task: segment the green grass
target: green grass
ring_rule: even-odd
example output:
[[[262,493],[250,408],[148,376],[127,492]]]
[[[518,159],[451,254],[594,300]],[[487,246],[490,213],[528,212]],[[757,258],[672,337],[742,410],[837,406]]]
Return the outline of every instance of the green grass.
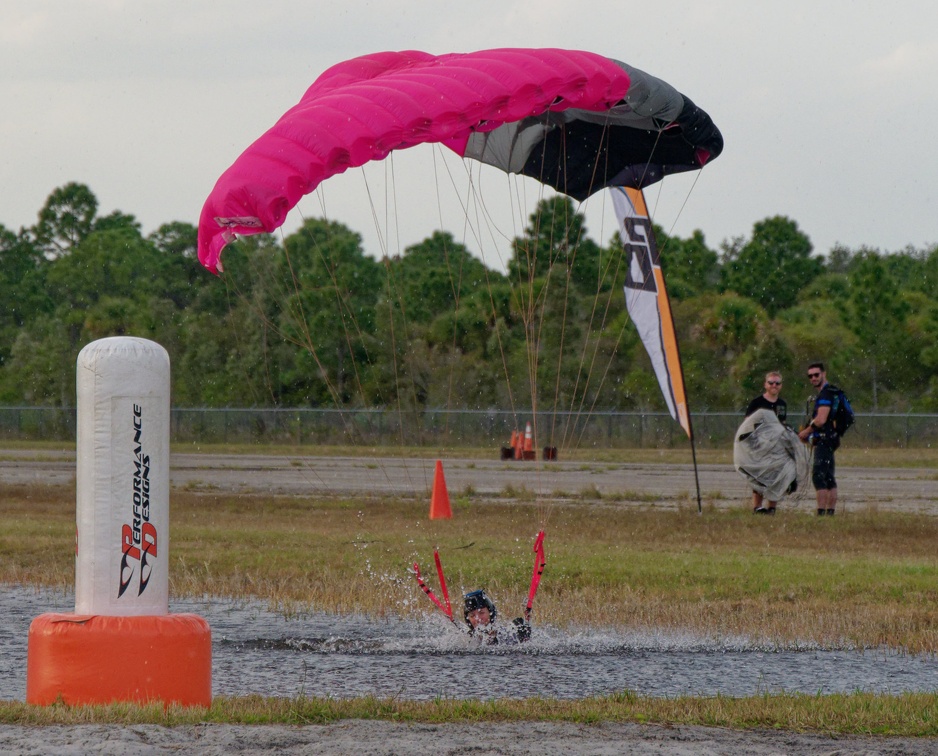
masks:
[[[552,505],[547,527],[547,567],[535,607],[537,619],[564,628],[674,629],[708,637],[747,636],[757,643],[780,646],[814,644],[824,647],[886,647],[913,652],[938,653],[938,519],[927,515],[855,511],[850,517],[818,519],[788,510],[770,518],[753,518],[746,507],[696,514],[696,507],[669,509],[606,506],[608,502],[585,496]],[[215,595],[259,599],[284,612],[312,609],[380,615],[408,612],[404,603],[433,610],[406,569],[417,560],[433,582],[433,549],[439,548],[452,592],[484,586],[506,606],[521,606],[530,581],[532,541],[545,511],[534,501],[456,496],[451,521],[428,521],[426,502],[389,498],[313,498],[175,490],[172,497],[170,576],[173,595]],[[0,582],[69,586],[74,578],[74,492],[66,487],[0,486]]]
[[[521,699],[480,701],[444,699],[421,702],[366,697],[346,700],[310,698],[217,697],[209,709],[172,706],[119,704],[104,706],[33,706],[17,702],[0,702],[0,724],[35,725],[123,724],[130,725],[149,723],[167,726],[193,725],[198,723],[268,725],[272,724],[305,725],[327,724],[347,719],[396,721],[405,723],[544,722],[572,722],[586,725],[604,721],[715,726],[740,729],[759,728],[843,734],[916,737],[938,737],[938,694],[875,695],[866,693],[823,695],[781,694],[738,699],[720,696],[699,698],[685,697],[666,699],[639,696],[628,690],[613,695],[575,700]]]
[[[595,498],[588,489],[552,506],[547,528],[547,568],[535,606],[535,620],[566,628],[672,629],[716,638],[742,635],[770,645],[813,643],[823,647],[886,647],[913,652],[938,652],[938,517],[891,512],[853,511],[849,517],[819,519],[786,510],[771,518],[753,518],[748,509],[708,510],[702,518],[688,501],[667,509],[614,505],[618,495]],[[507,606],[521,606],[530,578],[532,540],[545,509],[537,502],[478,497],[469,491],[452,499],[453,521],[428,521],[426,502],[391,498],[318,498],[174,490],[172,497],[170,577],[172,595],[216,595],[258,599],[284,612],[308,608],[336,612],[399,613],[402,599],[434,611],[406,569],[416,559],[434,584],[432,549],[439,547],[452,592],[484,585]],[[105,722],[179,724],[198,722],[319,724],[353,717],[419,722],[528,721],[625,721],[925,737],[938,737],[936,694],[812,696],[777,694],[744,698],[648,698],[626,691],[613,696],[578,700],[433,701],[219,698],[208,711],[157,706],[37,707],[0,701],[0,722],[18,724]],[[75,496],[68,486],[0,486],[0,582],[69,587],[74,579]]]

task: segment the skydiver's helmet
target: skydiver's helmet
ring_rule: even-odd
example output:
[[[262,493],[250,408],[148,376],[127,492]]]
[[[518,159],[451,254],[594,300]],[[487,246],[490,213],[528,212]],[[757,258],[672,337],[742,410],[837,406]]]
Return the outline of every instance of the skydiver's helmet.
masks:
[[[464,618],[467,624],[472,630],[472,625],[469,619],[469,615],[471,612],[484,607],[487,608],[490,614],[490,623],[494,622],[496,617],[497,611],[495,605],[482,589],[465,594],[464,599]]]

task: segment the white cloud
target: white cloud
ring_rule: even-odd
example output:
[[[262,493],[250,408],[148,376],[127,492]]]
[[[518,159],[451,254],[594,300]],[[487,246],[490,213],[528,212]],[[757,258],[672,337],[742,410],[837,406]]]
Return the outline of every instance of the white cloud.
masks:
[[[909,41],[899,44],[886,54],[870,60],[865,66],[866,71],[876,79],[883,80],[899,77],[909,80],[913,80],[917,77],[929,77],[931,85],[938,73],[938,42]],[[919,82],[923,83],[929,79],[921,78]],[[931,86],[933,92],[935,87]]]

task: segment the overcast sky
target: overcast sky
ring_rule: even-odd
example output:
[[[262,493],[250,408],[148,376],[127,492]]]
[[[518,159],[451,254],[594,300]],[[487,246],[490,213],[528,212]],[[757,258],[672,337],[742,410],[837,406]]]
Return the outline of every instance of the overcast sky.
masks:
[[[99,199],[101,215],[116,209],[136,216],[147,233],[169,220],[195,222],[216,179],[242,151],[298,99],[318,74],[336,62],[378,50],[419,49],[437,53],[507,46],[579,48],[617,58],[668,81],[710,113],[725,137],[725,151],[697,179],[669,179],[661,192],[647,190],[659,223],[683,237],[700,228],[711,248],[732,237],[749,236],[754,222],[780,213],[794,219],[822,254],[836,244],[893,251],[938,243],[938,148],[938,5],[932,1],[880,2],[688,2],[612,0],[477,0],[471,3],[344,0],[1,0],[0,7],[0,134],[2,140],[0,224],[12,230],[31,225],[51,190],[73,180],[88,185]],[[328,212],[359,231],[372,210],[342,195]],[[422,219],[419,207],[406,212],[418,241],[439,226],[435,210]],[[604,243],[613,230],[588,213],[590,235]]]

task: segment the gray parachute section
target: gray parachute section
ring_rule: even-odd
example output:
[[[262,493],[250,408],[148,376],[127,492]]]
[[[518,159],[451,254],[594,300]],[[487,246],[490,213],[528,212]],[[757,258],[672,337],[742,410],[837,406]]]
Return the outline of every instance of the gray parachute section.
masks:
[[[631,85],[625,99],[605,112],[593,112],[573,108],[557,112],[553,111],[504,124],[493,130],[474,132],[469,139],[463,155],[511,173],[528,175],[580,201],[607,186],[645,187],[671,174],[698,169],[721,153],[723,146],[722,136],[708,114],[668,83],[615,59],[616,63],[629,74]]]
[[[800,440],[796,432],[781,423],[771,410],[761,409],[744,419],[737,430],[734,441],[734,464],[737,471],[746,478],[754,490],[760,493],[769,501],[780,501],[785,495],[794,491],[792,484],[797,482],[797,488],[805,490],[809,476],[810,451]]]

